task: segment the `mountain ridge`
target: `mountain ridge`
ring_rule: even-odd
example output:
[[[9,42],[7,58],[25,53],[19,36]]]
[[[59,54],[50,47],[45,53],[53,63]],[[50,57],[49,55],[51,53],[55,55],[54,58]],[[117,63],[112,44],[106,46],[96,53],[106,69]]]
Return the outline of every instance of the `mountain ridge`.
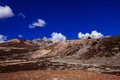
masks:
[[[47,39],[39,39],[31,41],[27,40],[22,40],[14,39],[7,42],[3,43],[0,44],[0,59],[2,62],[0,68],[1,66],[0,72],[9,71],[9,67],[12,65],[13,67],[17,66],[19,68],[12,70],[15,71],[19,70],[30,69],[46,69],[44,70],[50,69],[54,70],[55,69],[61,70],[62,69],[71,69],[88,71],[92,71],[105,73],[120,74],[120,35],[117,36],[108,37],[93,39],[94,38],[83,39],[69,40],[61,41],[54,43],[50,40],[46,38]],[[31,67],[26,66],[28,65],[31,66]],[[21,69],[20,67],[22,66],[22,68]],[[22,50],[23,48],[23,52]]]

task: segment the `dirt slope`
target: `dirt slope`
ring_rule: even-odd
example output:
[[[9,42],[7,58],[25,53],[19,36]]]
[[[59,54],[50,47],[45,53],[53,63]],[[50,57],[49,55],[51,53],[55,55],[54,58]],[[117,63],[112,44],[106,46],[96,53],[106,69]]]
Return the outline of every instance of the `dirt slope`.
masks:
[[[90,72],[85,72],[77,70],[60,70],[62,71],[56,70],[37,70],[33,71],[26,71],[14,72],[1,74],[0,72],[0,80],[120,80],[120,76],[116,76],[107,74],[96,73]]]

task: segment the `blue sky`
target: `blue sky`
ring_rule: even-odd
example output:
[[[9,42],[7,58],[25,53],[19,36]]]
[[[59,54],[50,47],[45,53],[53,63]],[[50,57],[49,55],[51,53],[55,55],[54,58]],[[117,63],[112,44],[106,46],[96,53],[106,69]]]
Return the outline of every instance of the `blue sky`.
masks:
[[[106,36],[107,35],[115,35],[120,34],[120,29],[119,31],[120,23],[120,1],[118,0],[0,0],[0,6],[4,7],[7,6],[12,10],[13,15],[2,18],[0,18],[0,34],[7,36],[7,39],[18,38],[18,35],[22,37],[21,39],[29,39],[31,40],[35,38],[41,38],[45,36],[47,37],[51,37],[51,35],[53,32],[57,32],[62,34],[66,36],[68,40],[69,39],[76,39],[78,35],[79,32],[87,33],[91,33],[91,31],[96,30],[99,32],[100,32]],[[29,28],[29,26],[36,22],[37,22],[38,18],[46,22],[41,24],[43,24],[43,26],[36,27],[32,28]]]

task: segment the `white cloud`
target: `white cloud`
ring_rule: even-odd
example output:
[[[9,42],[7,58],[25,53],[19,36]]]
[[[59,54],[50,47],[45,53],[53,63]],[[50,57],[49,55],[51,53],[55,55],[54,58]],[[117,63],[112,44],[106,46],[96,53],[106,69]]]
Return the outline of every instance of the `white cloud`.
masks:
[[[59,41],[66,40],[66,36],[65,36],[61,33],[53,32],[51,35],[53,42],[58,42]]]
[[[88,33],[82,34],[84,33],[80,32],[78,34],[78,38],[87,38],[91,35]]]
[[[19,33],[18,37],[21,38],[24,36],[20,34]]]
[[[86,33],[84,34],[81,32],[78,33],[78,38],[80,38],[87,39],[88,37],[95,38],[100,38],[104,36],[102,33],[98,32],[95,30],[91,32],[91,35],[90,33]]]
[[[95,38],[99,38],[103,37],[103,34],[99,32],[98,32],[95,30],[91,32],[91,37]]]
[[[7,37],[3,35],[0,34],[0,43],[1,43],[5,42]]]
[[[22,12],[17,15],[20,16],[24,18],[26,18],[26,17]]]
[[[33,23],[29,25],[29,28],[42,27],[43,27],[47,24],[46,23],[44,20],[40,19],[38,19],[37,22],[33,22]]]
[[[11,17],[15,15],[14,14],[12,10],[9,6],[0,6],[0,19],[5,18]]]

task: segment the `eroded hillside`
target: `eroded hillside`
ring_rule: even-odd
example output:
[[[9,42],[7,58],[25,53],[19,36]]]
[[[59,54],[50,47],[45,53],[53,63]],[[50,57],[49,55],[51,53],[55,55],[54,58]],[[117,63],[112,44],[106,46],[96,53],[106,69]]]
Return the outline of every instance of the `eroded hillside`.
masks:
[[[36,69],[47,70],[49,69],[54,70],[64,70],[68,69],[73,70],[77,70],[92,71],[97,72],[114,74],[119,75],[120,73],[120,36],[115,36],[111,37],[107,37],[103,38],[95,39],[90,38],[86,39],[71,40],[56,42],[57,43],[50,42],[46,38],[44,42],[44,39],[38,40],[33,40],[36,42],[31,42],[27,40],[13,40],[0,44],[0,67],[0,72],[23,71],[21,70],[38,70]],[[45,46],[44,44],[45,42]]]

